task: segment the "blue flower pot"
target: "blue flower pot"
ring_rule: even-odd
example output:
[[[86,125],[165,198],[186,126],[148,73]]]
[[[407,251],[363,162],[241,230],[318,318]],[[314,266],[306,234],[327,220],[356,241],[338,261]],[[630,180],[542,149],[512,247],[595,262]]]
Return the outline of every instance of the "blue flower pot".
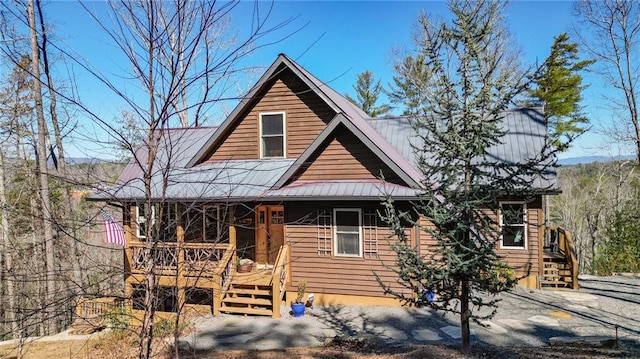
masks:
[[[305,303],[297,303],[293,302],[291,305],[291,307],[293,314],[294,317],[301,317],[304,315],[305,307]]]

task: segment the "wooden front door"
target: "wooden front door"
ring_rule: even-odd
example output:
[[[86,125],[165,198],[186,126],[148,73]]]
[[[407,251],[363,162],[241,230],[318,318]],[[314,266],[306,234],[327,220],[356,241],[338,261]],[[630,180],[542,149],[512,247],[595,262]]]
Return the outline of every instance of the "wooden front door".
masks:
[[[258,206],[256,210],[256,262],[260,264],[274,264],[281,246],[284,244],[284,208],[281,204],[276,206]]]

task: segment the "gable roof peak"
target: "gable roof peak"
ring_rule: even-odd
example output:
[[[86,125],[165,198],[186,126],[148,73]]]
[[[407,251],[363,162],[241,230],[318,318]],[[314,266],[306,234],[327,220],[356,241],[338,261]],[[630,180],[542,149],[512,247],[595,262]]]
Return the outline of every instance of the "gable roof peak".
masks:
[[[365,112],[334,90],[328,85],[314,76],[284,53],[280,53],[275,60],[246,95],[242,99],[217,129],[199,152],[193,158],[187,165],[192,166],[203,161],[210,148],[222,138],[227,130],[232,127],[247,107],[252,105],[257,96],[265,87],[269,85],[271,80],[281,72],[280,67],[284,65],[290,70],[301,80],[315,93],[337,114],[341,113],[352,119],[359,119],[368,118]]]

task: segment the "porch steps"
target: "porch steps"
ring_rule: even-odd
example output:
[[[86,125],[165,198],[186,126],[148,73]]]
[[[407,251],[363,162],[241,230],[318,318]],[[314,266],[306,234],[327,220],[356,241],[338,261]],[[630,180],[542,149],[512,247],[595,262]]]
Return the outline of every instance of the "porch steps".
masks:
[[[271,287],[258,284],[249,284],[243,280],[238,281],[232,280],[230,286],[222,300],[220,312],[231,314],[250,315],[266,316],[273,317],[273,304],[272,300]]]
[[[543,272],[540,284],[541,289],[557,289],[572,288],[571,278],[571,274],[568,262],[564,256],[552,255],[545,255],[543,261]]]

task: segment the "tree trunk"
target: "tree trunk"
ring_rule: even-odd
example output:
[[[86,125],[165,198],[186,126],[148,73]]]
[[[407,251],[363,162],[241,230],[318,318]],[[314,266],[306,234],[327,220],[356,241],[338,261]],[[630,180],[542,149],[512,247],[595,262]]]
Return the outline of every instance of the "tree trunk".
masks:
[[[469,302],[470,292],[469,281],[464,278],[461,282],[461,293],[460,302],[461,308],[460,312],[461,322],[462,349],[463,352],[468,352],[470,349],[470,313]]]
[[[46,282],[45,303],[46,307],[44,308],[47,332],[54,333],[57,329],[55,317],[56,315],[54,303],[56,287],[55,278],[54,248],[53,244],[52,217],[49,195],[49,185],[48,180],[46,139],[45,136],[48,133],[44,116],[42,96],[42,90],[40,80],[40,51],[38,43],[35,18],[34,4],[34,0],[28,0],[27,12],[30,30],[31,58],[34,93],[34,101],[38,127],[37,154],[37,161],[39,168],[39,175],[41,211],[43,226],[43,239],[45,255],[46,271],[45,278]]]
[[[13,339],[17,339],[19,335],[17,322],[15,314],[16,307],[14,286],[15,286],[13,267],[13,254],[10,245],[9,229],[7,203],[4,184],[5,180],[4,167],[5,169],[4,156],[2,150],[0,150],[0,209],[1,225],[0,230],[1,234],[0,239],[0,253],[2,256],[2,272],[2,279],[5,286],[6,284],[6,302],[3,298],[3,303],[6,303],[5,309],[5,320],[9,322]]]
[[[63,189],[61,201],[63,212],[67,216],[72,216],[72,209],[70,187],[68,181],[64,150],[60,128],[56,110],[57,103],[53,80],[50,71],[47,48],[47,33],[42,12],[40,0],[36,0],[36,5],[42,36],[42,52],[44,73],[46,78],[49,96],[49,110],[54,133],[57,152],[57,166],[58,176],[61,180]],[[72,278],[75,286],[72,290],[73,294],[78,294],[84,288],[83,283],[81,269],[79,263],[79,253],[75,225],[72,229],[64,219],[58,218],[58,224],[63,227],[64,231],[59,231],[63,237],[70,242],[72,253],[70,261],[73,269]],[[63,233],[72,233],[71,237]],[[51,150],[52,156],[54,153],[53,148]]]
[[[139,357],[141,359],[149,359],[152,353],[153,327],[157,305],[155,266],[155,262],[152,253],[153,241],[148,241],[145,246],[146,263],[145,264],[145,287],[146,291],[145,296],[145,310],[142,323],[140,330]]]

